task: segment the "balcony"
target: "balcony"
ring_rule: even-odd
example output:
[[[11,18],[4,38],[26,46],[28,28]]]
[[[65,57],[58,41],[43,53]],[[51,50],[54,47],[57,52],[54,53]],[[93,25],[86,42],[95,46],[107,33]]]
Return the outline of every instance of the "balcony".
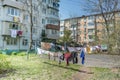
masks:
[[[14,29],[6,29],[8,30],[3,30],[2,35],[3,36],[11,36],[12,32],[13,34],[12,30]],[[20,30],[16,30],[16,37],[19,36],[17,37],[21,37],[23,33],[24,32]]]
[[[2,20],[6,22],[14,22],[14,20],[13,16],[4,16]]]
[[[46,27],[47,33],[46,31],[47,35],[47,38],[56,39],[60,38],[59,37],[59,32],[58,31],[60,30],[60,26],[59,25],[47,24]],[[54,30],[58,32],[56,33],[52,34],[54,33],[51,34],[52,30]]]
[[[59,34],[50,34],[52,35],[48,34],[47,33],[47,38],[54,39],[58,39],[59,38]]]
[[[90,39],[87,41],[91,42],[96,41],[94,39]]]
[[[60,26],[59,25],[47,24],[46,26],[46,30],[47,29],[59,30],[60,28]]]
[[[6,28],[5,30],[5,27],[2,31],[2,35],[5,36],[9,35],[9,37],[11,33],[10,29],[8,29]]]
[[[47,8],[49,8],[59,11],[59,4],[54,2],[52,3],[54,4],[49,4],[48,3]]]
[[[47,13],[46,18],[50,19],[48,18],[57,19],[58,21],[59,17],[58,15],[48,14]]]
[[[15,30],[22,35],[23,30],[21,33],[21,28],[20,24],[12,22],[1,22],[3,23],[2,27],[3,26],[1,31],[1,35],[4,36],[10,36],[11,34],[11,30]]]
[[[21,2],[9,0],[3,0],[3,6],[9,6],[21,9],[23,9],[23,5],[24,6]]]
[[[22,23],[22,21],[19,17],[9,16],[4,16],[4,18],[2,20],[6,22],[13,22]]]

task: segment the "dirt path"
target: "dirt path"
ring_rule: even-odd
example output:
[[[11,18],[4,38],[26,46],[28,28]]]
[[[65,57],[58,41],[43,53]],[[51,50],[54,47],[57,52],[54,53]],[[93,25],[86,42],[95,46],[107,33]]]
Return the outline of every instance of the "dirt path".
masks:
[[[93,76],[94,72],[93,73],[89,67],[99,67],[108,68],[112,68],[118,66],[116,67],[120,67],[120,56],[116,55],[101,55],[97,54],[99,55],[94,54],[92,55],[86,55],[86,59],[85,64],[81,69],[80,67],[80,71],[76,73],[71,77],[73,78],[68,80],[88,80]],[[82,61],[79,59],[79,64],[82,64],[80,62]],[[117,72],[116,69],[113,69],[114,72]]]
[[[80,67],[80,71],[73,75],[71,79],[68,80],[86,80],[91,78],[94,73],[92,72],[91,72],[90,68],[86,67],[82,67],[81,69]]]
[[[111,55],[97,54],[90,54],[92,55],[86,54],[86,56],[85,65],[83,66],[90,67],[98,67],[107,68],[120,67],[120,56],[118,55]],[[79,57],[79,63],[81,66],[81,60]]]

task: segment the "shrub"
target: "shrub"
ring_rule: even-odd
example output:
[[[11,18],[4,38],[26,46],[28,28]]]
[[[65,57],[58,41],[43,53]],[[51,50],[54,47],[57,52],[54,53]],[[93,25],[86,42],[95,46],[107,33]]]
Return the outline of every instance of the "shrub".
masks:
[[[17,55],[17,52],[12,52],[11,55]]]
[[[2,51],[0,49],[0,54],[2,54]]]
[[[25,56],[27,54],[25,52],[21,52],[21,53],[16,54],[19,56]]]
[[[7,59],[6,55],[0,54],[0,73],[1,73],[10,69],[10,63],[11,62],[7,61]]]

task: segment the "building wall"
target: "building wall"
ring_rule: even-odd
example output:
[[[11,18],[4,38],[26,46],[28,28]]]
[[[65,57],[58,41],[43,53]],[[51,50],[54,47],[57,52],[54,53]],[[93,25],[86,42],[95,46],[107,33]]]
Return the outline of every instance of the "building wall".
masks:
[[[64,35],[64,29],[65,25],[64,27],[64,21],[61,20],[60,23],[60,35],[59,33],[60,37],[63,37]]]
[[[0,2],[0,31],[0,49],[7,49],[5,48],[14,50],[23,49],[28,49],[28,47],[30,40],[30,20],[29,13],[27,11],[27,7],[23,7],[26,5],[20,2],[20,1],[24,1],[22,0],[17,0],[19,1],[14,0],[3,0],[3,5],[1,1]],[[56,8],[53,4],[52,6],[53,2],[55,5],[59,3],[59,0],[56,0],[49,2],[49,0],[45,0],[47,2],[42,1],[44,0],[40,0],[41,1],[39,8],[38,6],[39,10],[40,11],[35,10],[35,7],[37,6],[34,5],[34,9],[33,14],[34,12],[33,17],[34,15],[33,20],[34,24],[33,25],[33,30],[32,28],[33,32],[32,34],[33,36],[33,42],[35,42],[40,43],[41,39],[41,34],[42,30],[45,30],[48,38],[58,39],[59,35],[59,30],[53,31],[56,29],[48,29],[47,30],[46,25],[49,24],[59,25],[59,23],[49,23],[51,22],[47,20],[50,19],[52,19],[54,22],[55,20],[59,22],[59,18],[58,14],[59,10],[59,7],[57,7],[57,9]],[[18,39],[15,41],[17,41],[16,45],[8,45],[7,41],[10,37],[11,39],[11,33],[9,27],[11,23],[15,23],[20,25],[19,28],[23,33],[22,32],[22,36],[18,36],[14,39]],[[18,22],[14,21],[13,18],[16,17],[12,15],[8,15],[8,8],[15,8],[15,9],[20,11],[20,15],[17,17],[21,20]],[[57,11],[56,12],[55,14],[50,14],[49,15],[50,11],[48,8],[48,4],[50,3],[51,8],[55,8]],[[33,4],[38,4],[37,3],[37,2],[33,0]],[[53,36],[53,33],[52,32],[56,32]],[[24,43],[23,41],[24,39]]]
[[[106,33],[102,32],[105,31],[105,26],[104,22],[105,22],[101,15],[102,14],[94,14],[96,15],[91,15],[78,17],[66,19],[64,21],[66,22],[64,23],[66,28],[68,28],[72,30],[74,29],[71,29],[71,25],[78,24],[76,25],[77,29],[76,28],[77,33],[74,34],[78,35],[78,38],[75,38],[79,40],[76,40],[77,42],[82,44],[85,43],[93,43],[95,40],[95,36],[97,36],[100,44],[104,38],[102,37],[105,36]],[[113,13],[115,13],[116,27],[117,25],[116,21],[117,22],[120,23],[118,22],[120,19],[120,12],[118,11]],[[113,26],[114,24],[110,22],[109,26],[110,25]],[[74,22],[75,18],[77,21],[78,22]],[[112,31],[114,30],[112,26],[111,29],[112,27]],[[70,22],[71,21],[73,22]]]

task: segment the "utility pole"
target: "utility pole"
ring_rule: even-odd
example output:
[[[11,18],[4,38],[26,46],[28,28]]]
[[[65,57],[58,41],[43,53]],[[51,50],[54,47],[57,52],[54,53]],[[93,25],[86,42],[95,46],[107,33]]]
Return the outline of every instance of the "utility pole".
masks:
[[[75,41],[75,28],[74,30],[75,26],[76,25],[72,25],[73,29],[73,38]]]
[[[95,17],[95,21],[94,19],[95,27],[95,45],[97,42],[97,27],[96,16]]]
[[[77,18],[76,29],[76,41],[78,44],[78,20]]]

